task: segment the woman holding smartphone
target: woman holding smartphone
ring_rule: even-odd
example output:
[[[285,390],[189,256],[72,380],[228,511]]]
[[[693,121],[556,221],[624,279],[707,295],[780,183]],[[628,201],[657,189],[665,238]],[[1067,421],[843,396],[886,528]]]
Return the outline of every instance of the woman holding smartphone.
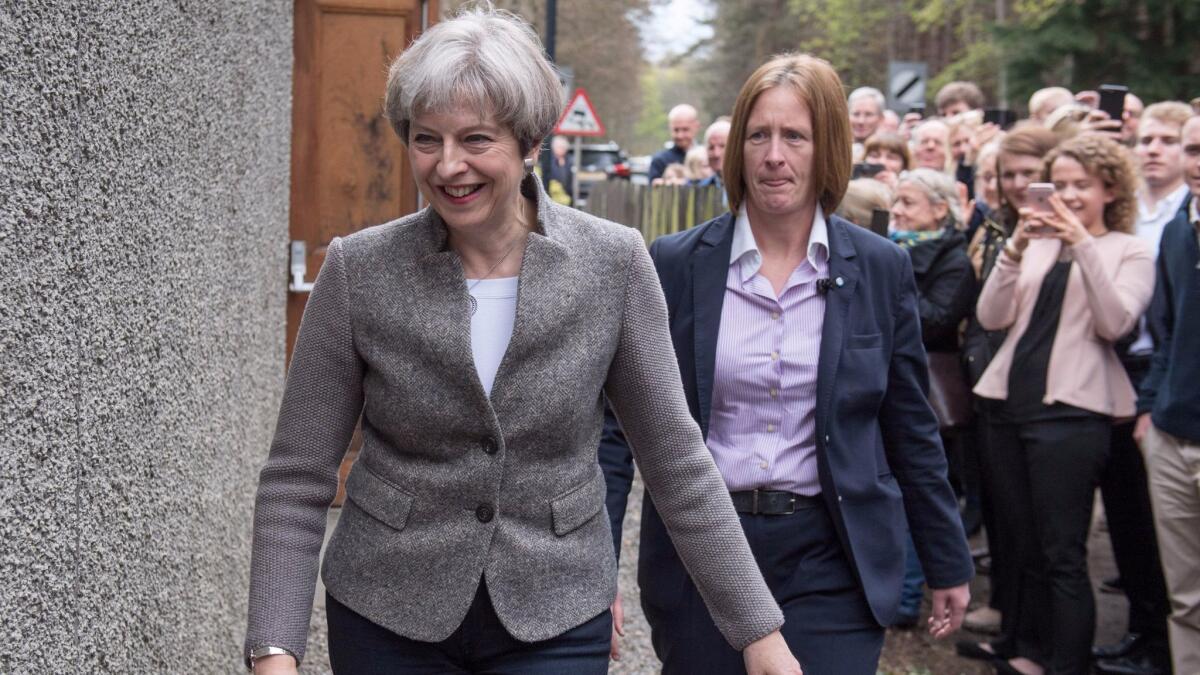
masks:
[[[1030,675],[1043,673],[1080,674],[1089,672],[1095,610],[1086,564],[1086,545],[1095,487],[1107,459],[1111,422],[1135,413],[1135,394],[1112,345],[1132,328],[1149,303],[1154,283],[1153,256],[1146,246],[1130,233],[1136,212],[1136,174],[1127,150],[1105,137],[1089,134],[1066,141],[1046,155],[1042,178],[1052,183],[1054,192],[1039,200],[1037,187],[1030,186],[1029,205],[1019,209],[1019,221],[985,284],[977,305],[978,320],[986,330],[1007,330],[1007,336],[973,391],[988,401],[987,447],[1010,467],[1007,504],[995,514],[1012,529],[1029,533],[1011,553],[1019,566],[1016,609],[1004,660],[995,661],[998,672]]]

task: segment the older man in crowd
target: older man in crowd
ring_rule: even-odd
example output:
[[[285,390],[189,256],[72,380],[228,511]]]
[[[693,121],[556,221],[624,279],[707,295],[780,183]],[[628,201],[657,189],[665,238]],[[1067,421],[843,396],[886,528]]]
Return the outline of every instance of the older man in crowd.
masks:
[[[685,162],[687,152],[692,146],[700,125],[697,111],[693,106],[686,104],[678,104],[668,112],[668,124],[672,145],[653,155],[647,177],[650,183],[662,176],[667,166],[674,164],[681,164]]]
[[[877,89],[870,87],[859,87],[851,92],[847,100],[852,135],[855,143],[860,144],[875,133],[883,118],[886,100],[883,94]]]
[[[729,118],[722,117],[711,124],[705,131],[704,138],[708,164],[713,173],[708,177],[698,182],[699,186],[715,185],[723,188],[722,173],[722,167],[726,143],[731,127]]]
[[[1175,674],[1200,673],[1200,573],[1196,572],[1200,554],[1200,386],[1200,304],[1200,117],[1192,117],[1183,125],[1182,140],[1191,204],[1165,226],[1157,266],[1157,283],[1149,321],[1158,344],[1149,372],[1142,384],[1138,406],[1139,416],[1135,433],[1144,454],[1160,552],[1171,604],[1169,630],[1171,655]]]

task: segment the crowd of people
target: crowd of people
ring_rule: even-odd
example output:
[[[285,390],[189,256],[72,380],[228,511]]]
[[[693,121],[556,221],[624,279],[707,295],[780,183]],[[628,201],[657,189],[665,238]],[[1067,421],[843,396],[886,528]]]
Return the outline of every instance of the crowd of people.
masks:
[[[975,628],[995,630],[996,640],[958,643],[959,654],[988,661],[1001,673],[1169,672],[1200,673],[1200,344],[1200,185],[1200,119],[1185,103],[1126,100],[1119,120],[1096,108],[1097,96],[1048,89],[1033,96],[1030,121],[985,121],[978,87],[954,82],[937,94],[937,117],[889,114],[877,90],[847,91],[830,63],[804,53],[773,56],[743,82],[731,114],[707,127],[703,157],[727,198],[728,213],[645,246],[641,233],[550,200],[533,166],[564,102],[558,76],[528,22],[485,4],[425,30],[390,66],[384,105],[428,208],[331,242],[296,339],[275,435],[257,492],[245,660],[256,673],[295,673],[303,657],[328,506],[339,488],[338,469],[357,426],[362,449],[345,482],[346,501],[322,561],[331,665],[337,673],[602,673],[619,653],[623,611],[616,575],[621,526],[635,458],[645,482],[638,566],[642,602],[664,673],[872,675],[877,669],[887,627],[918,624],[924,585],[931,588],[928,633],[946,639],[964,625],[975,568],[966,532],[987,530],[991,596],[969,616]],[[1130,598],[1130,636],[1115,645],[1092,646],[1095,609],[1085,553],[1096,486],[1101,487],[1123,590]],[[670,112],[671,146],[652,161],[652,180],[699,161],[697,112],[682,104]]]
[[[1196,454],[1197,435],[1184,402],[1197,399],[1187,388],[1198,357],[1184,354],[1175,323],[1194,321],[1197,274],[1184,271],[1194,260],[1200,190],[1200,100],[1145,103],[1127,91],[1119,115],[1101,109],[1099,92],[1047,87],[1032,94],[1023,120],[1009,111],[985,112],[985,94],[972,82],[952,82],[937,91],[934,115],[889,110],[880,90],[860,86],[846,97],[854,172],[835,214],[892,240],[909,254],[920,297],[921,334],[928,360],[930,392],[966,532],[986,534],[986,545],[971,552],[991,580],[989,597],[966,616],[965,626],[995,639],[957,644],[960,656],[992,662],[1000,673],[1200,673],[1200,468]],[[701,149],[690,144],[701,124],[692,105],[680,104],[670,111],[671,146],[654,156],[650,175],[655,184],[720,184],[729,117],[718,117],[704,136],[711,176],[698,177],[682,163]],[[1119,576],[1104,580],[1102,590],[1128,595],[1128,632],[1114,645],[1094,645],[1095,603],[1086,560],[1095,490],[1099,489]],[[924,576],[911,538],[899,614],[892,626],[914,626],[918,620]]]
[[[856,174],[837,213],[864,227],[873,227],[909,252],[921,295],[920,311],[932,394],[967,532],[985,529],[987,548],[974,552],[991,577],[990,599],[967,615],[966,627],[998,636],[991,641],[957,645],[963,656],[1001,662],[998,671],[1026,673],[1169,673],[1200,673],[1200,513],[1197,508],[1196,432],[1177,402],[1195,398],[1196,384],[1179,378],[1195,370],[1196,355],[1180,357],[1178,322],[1196,314],[1181,307],[1185,295],[1195,301],[1196,272],[1180,279],[1175,255],[1195,266],[1196,198],[1200,191],[1200,114],[1188,103],[1167,101],[1145,106],[1135,94],[1127,93],[1120,120],[1097,108],[1098,94],[1053,87],[1038,91],[1028,100],[1029,117],[1006,128],[984,120],[984,95],[972,82],[954,82],[938,91],[935,118],[892,114],[879,90],[861,87],[848,95]],[[1095,489],[1100,488],[1119,576],[1104,585],[1129,597],[1128,634],[1115,645],[1092,645],[1095,607],[1086,559]],[[920,599],[920,564],[911,556],[901,613],[914,622]],[[1164,388],[1173,388],[1174,411],[1163,402]]]

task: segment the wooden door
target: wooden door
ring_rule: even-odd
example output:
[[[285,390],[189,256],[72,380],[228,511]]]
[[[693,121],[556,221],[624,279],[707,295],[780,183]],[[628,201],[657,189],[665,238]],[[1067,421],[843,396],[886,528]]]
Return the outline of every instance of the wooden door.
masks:
[[[291,250],[296,254],[296,242],[304,242],[305,282],[312,283],[323,261],[328,243],[334,238],[411,213],[417,209],[417,192],[400,142],[381,112],[388,65],[437,15],[437,0],[294,0],[294,51],[290,225]],[[290,280],[287,308],[287,352],[289,360],[307,297],[303,284]],[[357,431],[350,452],[342,466],[342,481],[362,442]],[[293,271],[298,261],[291,261]]]

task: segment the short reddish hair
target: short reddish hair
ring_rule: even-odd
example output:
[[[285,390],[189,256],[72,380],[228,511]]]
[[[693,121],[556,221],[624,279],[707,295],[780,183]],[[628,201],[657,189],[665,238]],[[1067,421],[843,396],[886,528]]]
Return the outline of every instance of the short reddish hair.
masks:
[[[841,80],[827,61],[805,54],[784,54],[773,58],[758,68],[744,84],[735,102],[730,131],[723,163],[723,172],[730,209],[736,213],[744,202],[746,192],[744,158],[744,146],[749,116],[758,97],[766,91],[777,86],[789,86],[810,111],[813,127],[813,190],[825,214],[833,214],[847,189],[851,174],[852,160],[851,155],[852,141],[847,104]]]

